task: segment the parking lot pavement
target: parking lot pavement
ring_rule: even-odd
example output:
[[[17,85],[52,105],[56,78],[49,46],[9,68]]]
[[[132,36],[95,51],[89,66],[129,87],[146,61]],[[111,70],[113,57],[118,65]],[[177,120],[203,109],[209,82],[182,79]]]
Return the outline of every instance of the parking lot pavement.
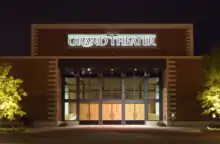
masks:
[[[20,134],[0,134],[0,142],[3,143],[13,143],[11,142],[18,143],[51,143],[55,144],[62,143],[60,144],[66,143],[64,144],[73,143],[89,143],[93,142],[98,143],[110,143],[114,142],[114,144],[123,142],[130,143],[144,143],[157,144],[176,143],[181,144],[192,143],[207,144],[205,143],[219,144],[220,140],[220,135],[202,133],[199,129],[191,128],[153,128],[137,126],[77,126],[75,127],[49,128],[31,129],[28,132]]]

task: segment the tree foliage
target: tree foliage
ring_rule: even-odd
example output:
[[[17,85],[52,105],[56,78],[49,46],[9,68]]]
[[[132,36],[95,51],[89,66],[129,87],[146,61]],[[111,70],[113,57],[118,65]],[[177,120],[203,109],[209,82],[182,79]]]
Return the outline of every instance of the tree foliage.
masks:
[[[20,79],[17,79],[12,76],[9,76],[9,73],[12,67],[11,65],[7,64],[1,64],[0,67],[0,119],[2,119],[4,118],[11,121],[12,120],[14,120],[16,115],[22,116],[25,115],[25,112],[24,112],[19,104],[19,101],[21,101],[23,96],[27,96],[27,93],[19,86],[24,82]]]
[[[198,98],[199,101],[201,101],[201,107],[205,109],[203,113],[204,114],[208,115],[211,114],[214,119],[217,115],[220,115],[220,49],[218,48],[214,48],[209,55],[204,56],[204,74],[205,78],[204,80],[203,91],[199,93]]]

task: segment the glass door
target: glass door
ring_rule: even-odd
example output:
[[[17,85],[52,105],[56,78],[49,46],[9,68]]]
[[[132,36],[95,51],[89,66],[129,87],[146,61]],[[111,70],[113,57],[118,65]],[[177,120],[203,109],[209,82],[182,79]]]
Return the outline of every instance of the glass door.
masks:
[[[101,96],[102,102],[102,120],[103,124],[121,124],[122,122],[122,83],[121,70],[119,69],[107,68],[109,69],[104,69],[102,72],[102,78],[101,76],[102,84],[102,98]]]

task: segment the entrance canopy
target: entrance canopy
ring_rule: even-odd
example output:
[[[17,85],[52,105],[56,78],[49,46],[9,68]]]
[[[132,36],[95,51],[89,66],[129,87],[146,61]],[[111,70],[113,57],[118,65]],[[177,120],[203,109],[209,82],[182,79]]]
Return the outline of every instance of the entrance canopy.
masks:
[[[156,68],[165,69],[166,67],[166,60],[164,59],[63,59],[59,60],[59,68],[63,69],[64,68],[68,67],[72,67],[76,69],[85,68],[97,68],[101,69],[106,68],[118,68],[123,69],[132,68],[145,69],[149,69]]]

